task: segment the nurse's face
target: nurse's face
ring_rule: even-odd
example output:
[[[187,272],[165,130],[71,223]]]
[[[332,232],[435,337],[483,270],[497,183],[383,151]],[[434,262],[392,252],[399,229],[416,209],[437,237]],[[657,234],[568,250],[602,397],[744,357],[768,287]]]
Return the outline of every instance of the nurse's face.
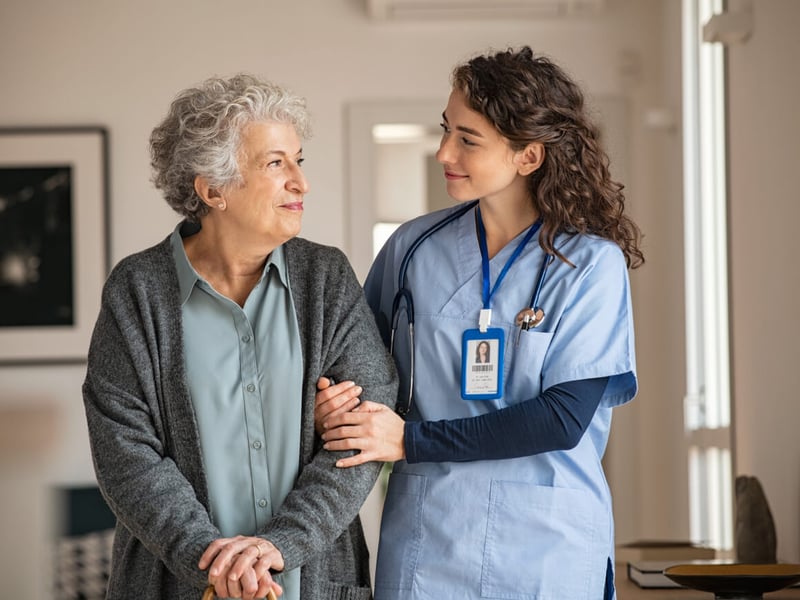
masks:
[[[447,193],[456,200],[465,201],[476,199],[488,199],[525,194],[525,179],[519,172],[519,153],[512,150],[509,143],[484,116],[468,107],[463,92],[453,89],[442,117],[442,139],[435,158],[444,166]]]

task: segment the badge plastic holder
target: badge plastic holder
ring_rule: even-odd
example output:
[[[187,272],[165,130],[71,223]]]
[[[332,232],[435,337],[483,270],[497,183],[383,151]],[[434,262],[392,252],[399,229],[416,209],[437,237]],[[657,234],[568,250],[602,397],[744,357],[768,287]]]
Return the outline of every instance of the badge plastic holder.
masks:
[[[464,331],[462,338],[461,398],[465,400],[491,400],[501,398],[503,389],[504,353],[505,331],[500,328],[489,328],[484,332],[474,328]],[[490,361],[486,363],[479,363],[476,359],[476,348],[483,340],[490,343]]]

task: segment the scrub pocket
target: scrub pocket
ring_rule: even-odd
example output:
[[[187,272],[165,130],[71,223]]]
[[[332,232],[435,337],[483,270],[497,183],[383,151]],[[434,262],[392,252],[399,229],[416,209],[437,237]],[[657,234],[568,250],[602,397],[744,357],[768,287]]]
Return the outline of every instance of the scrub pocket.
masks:
[[[426,478],[421,475],[391,473],[382,517],[379,548],[377,562],[375,587],[396,590],[410,590],[412,585],[418,561],[421,539],[423,501],[426,487]]]
[[[552,341],[554,334],[550,332],[536,330],[522,331],[518,327],[506,332],[505,377],[505,398],[528,399],[541,393],[542,374],[545,357]]]
[[[527,483],[496,480],[492,483],[481,579],[481,597],[511,600],[575,600],[591,598],[593,545],[594,537],[593,511],[589,495],[579,490],[532,485]]]

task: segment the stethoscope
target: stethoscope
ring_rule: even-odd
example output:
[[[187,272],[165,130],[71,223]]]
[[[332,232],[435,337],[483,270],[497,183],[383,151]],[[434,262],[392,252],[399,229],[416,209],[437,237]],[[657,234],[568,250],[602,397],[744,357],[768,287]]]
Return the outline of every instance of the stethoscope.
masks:
[[[410,351],[409,370],[409,385],[407,401],[403,404],[399,402],[396,410],[401,415],[406,415],[411,408],[413,396],[415,365],[414,310],[413,297],[411,290],[406,286],[407,270],[411,259],[421,244],[444,227],[457,220],[477,206],[480,201],[474,200],[462,206],[435,223],[423,232],[414,240],[406,251],[400,265],[398,273],[398,289],[394,297],[392,305],[390,345],[390,353],[394,356],[395,337],[402,305],[404,302],[407,319]],[[541,264],[537,278],[537,283],[530,300],[529,307],[522,310],[516,317],[516,325],[520,327],[520,333],[538,326],[546,315],[538,303],[545,279],[547,270],[554,258],[552,254],[546,254]]]

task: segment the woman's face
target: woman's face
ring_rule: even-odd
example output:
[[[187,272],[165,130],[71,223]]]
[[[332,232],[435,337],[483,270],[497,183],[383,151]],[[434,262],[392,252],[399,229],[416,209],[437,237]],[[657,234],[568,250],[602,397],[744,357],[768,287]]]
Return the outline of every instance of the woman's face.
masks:
[[[293,125],[279,122],[257,122],[247,125],[243,131],[239,155],[239,165],[244,184],[227,188],[222,192],[226,205],[226,219],[233,219],[245,239],[249,234],[269,241],[272,245],[278,246],[300,233],[303,211],[303,198],[310,188],[301,167],[303,161],[301,141]]]
[[[509,143],[484,116],[468,107],[464,94],[457,88],[451,92],[447,106],[442,116],[443,135],[436,158],[443,165],[447,191],[450,196],[459,201],[509,196],[516,198],[518,194],[525,193],[525,178],[519,174],[517,161],[519,153],[512,150]]]
[[[488,348],[488,343],[486,342],[482,342],[479,344],[478,351],[480,356],[484,356],[487,354]]]

